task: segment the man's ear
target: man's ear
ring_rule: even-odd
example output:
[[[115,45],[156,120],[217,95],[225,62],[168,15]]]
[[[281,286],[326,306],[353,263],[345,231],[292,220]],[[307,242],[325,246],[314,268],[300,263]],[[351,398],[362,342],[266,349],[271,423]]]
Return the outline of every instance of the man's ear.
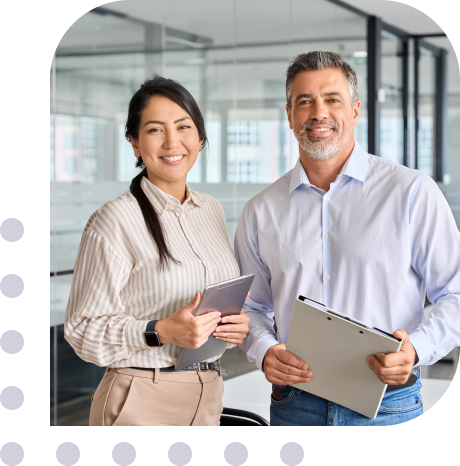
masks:
[[[289,125],[290,129],[293,129],[291,115],[291,111],[288,105],[286,105],[287,119],[288,117]]]
[[[353,107],[353,122],[354,126],[357,126],[359,117],[360,106],[361,104],[360,100],[357,100]]]

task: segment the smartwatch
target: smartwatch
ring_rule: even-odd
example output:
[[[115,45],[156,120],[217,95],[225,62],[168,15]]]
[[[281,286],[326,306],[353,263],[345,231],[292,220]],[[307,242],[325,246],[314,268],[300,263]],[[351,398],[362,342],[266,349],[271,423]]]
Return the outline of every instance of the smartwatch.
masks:
[[[147,345],[153,347],[160,347],[164,345],[160,342],[160,340],[158,334],[155,330],[156,322],[157,324],[158,320],[152,320],[154,321],[149,321],[146,327],[144,334],[146,341]]]

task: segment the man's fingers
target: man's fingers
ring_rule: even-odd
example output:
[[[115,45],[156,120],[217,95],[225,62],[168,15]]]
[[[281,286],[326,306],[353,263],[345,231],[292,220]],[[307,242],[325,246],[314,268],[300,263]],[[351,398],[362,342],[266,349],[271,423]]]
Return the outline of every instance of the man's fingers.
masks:
[[[302,370],[292,365],[286,364],[280,360],[272,357],[265,360],[264,367],[265,372],[271,370],[275,370],[280,372],[286,375],[304,378],[308,377],[312,373],[308,369],[308,365],[304,363]]]
[[[276,354],[276,358],[284,364],[287,365],[292,366],[300,370],[307,370],[309,365],[302,360],[298,358],[292,353],[288,351],[284,350],[285,351],[278,351],[274,354]]]
[[[288,374],[284,372],[277,369],[273,369],[266,373],[266,377],[270,382],[275,383],[282,385],[290,385],[298,383],[306,383],[310,381],[313,375],[310,370],[305,376],[301,376],[292,374]]]
[[[388,354],[380,353],[376,353],[376,357],[382,365],[384,367],[388,368],[398,366],[402,366],[410,363],[410,358],[403,351],[398,353],[392,353]]]

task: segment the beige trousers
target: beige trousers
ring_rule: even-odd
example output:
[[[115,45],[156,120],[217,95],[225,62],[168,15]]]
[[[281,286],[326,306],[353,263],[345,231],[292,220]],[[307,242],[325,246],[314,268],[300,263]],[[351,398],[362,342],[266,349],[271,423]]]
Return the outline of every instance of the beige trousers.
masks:
[[[222,376],[216,371],[194,371],[174,372],[146,371],[128,368],[108,368],[92,399],[89,426],[184,426],[188,425],[199,426],[219,426],[221,413],[223,408],[222,401],[224,387]]]

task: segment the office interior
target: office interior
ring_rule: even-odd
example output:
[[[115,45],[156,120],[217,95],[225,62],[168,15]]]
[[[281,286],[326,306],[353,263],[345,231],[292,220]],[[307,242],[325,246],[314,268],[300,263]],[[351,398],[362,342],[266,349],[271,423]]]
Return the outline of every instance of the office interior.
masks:
[[[357,73],[361,112],[354,138],[369,152],[419,170],[434,178],[445,196],[460,226],[460,143],[455,129],[460,126],[460,83],[458,62],[452,45],[439,26],[421,12],[403,4],[383,1],[340,0],[231,0],[130,0],[105,4],[85,14],[70,27],[58,45],[51,67],[50,142],[51,217],[50,236],[51,255],[50,264],[51,299],[50,306],[50,425],[87,425],[91,398],[105,370],[81,360],[63,338],[63,324],[76,255],[85,222],[96,209],[129,189],[131,179],[138,173],[131,146],[123,137],[129,99],[144,80],[158,74],[178,81],[193,94],[204,116],[209,143],[187,178],[192,189],[213,194],[224,206],[231,243],[244,203],[292,168],[298,157],[298,144],[288,126],[285,108],[285,72],[290,61],[300,53],[319,50],[339,52]],[[256,412],[267,418],[271,386],[238,347],[224,353],[222,364],[226,369],[224,405]],[[426,409],[432,407],[450,385],[458,363],[458,347],[433,366],[421,368]],[[428,317],[432,304],[426,301],[425,313]]]

